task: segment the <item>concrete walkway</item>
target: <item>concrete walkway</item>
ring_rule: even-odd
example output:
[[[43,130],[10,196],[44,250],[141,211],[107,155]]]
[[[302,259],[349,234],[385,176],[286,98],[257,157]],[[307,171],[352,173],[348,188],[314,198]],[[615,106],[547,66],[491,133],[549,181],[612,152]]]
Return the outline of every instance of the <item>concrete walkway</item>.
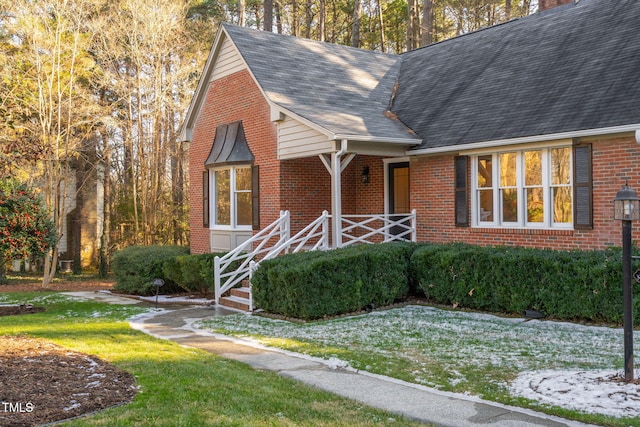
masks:
[[[205,307],[199,306],[167,309],[143,315],[131,320],[132,327],[156,337],[173,341],[185,346],[202,349],[223,357],[246,363],[256,369],[274,371],[281,375],[354,400],[370,406],[383,409],[419,421],[445,427],[478,427],[482,426],[513,427],[583,427],[587,424],[570,421],[528,410],[499,404],[463,395],[445,392],[373,374],[333,366],[326,361],[288,352],[263,347],[227,337],[216,335],[194,328],[193,324],[199,320],[214,316],[227,315],[234,312],[217,307]],[[79,297],[90,298],[112,303],[140,303],[140,301],[104,294],[89,293],[67,293]]]

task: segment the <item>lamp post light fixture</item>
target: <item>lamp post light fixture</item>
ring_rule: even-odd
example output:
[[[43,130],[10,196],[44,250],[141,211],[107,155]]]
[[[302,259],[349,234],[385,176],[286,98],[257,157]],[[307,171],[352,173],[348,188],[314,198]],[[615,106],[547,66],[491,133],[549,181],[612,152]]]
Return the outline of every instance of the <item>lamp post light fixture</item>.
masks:
[[[159,278],[157,278],[153,280],[153,284],[156,288],[155,303],[155,309],[157,312],[158,308],[158,300],[159,288],[165,284],[164,280]]]
[[[632,258],[631,254],[632,236],[632,221],[640,219],[640,201],[636,192],[625,183],[624,187],[618,191],[614,200],[614,219],[622,221],[622,244],[623,254],[622,258],[623,268],[623,302],[624,310],[623,317],[624,339],[624,355],[625,381],[630,382],[634,380],[633,359],[633,331],[632,274]]]

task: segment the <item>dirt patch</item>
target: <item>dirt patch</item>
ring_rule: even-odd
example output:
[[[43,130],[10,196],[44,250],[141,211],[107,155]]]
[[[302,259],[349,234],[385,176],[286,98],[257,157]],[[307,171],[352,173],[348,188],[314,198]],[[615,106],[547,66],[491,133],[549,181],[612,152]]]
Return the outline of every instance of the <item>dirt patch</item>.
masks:
[[[31,304],[21,304],[19,305],[0,305],[0,316],[30,314],[44,311],[46,309],[43,307],[35,306]]]
[[[111,279],[99,279],[77,280],[67,280],[63,279],[55,279],[49,286],[43,287],[41,282],[24,280],[19,281],[13,280],[8,284],[0,285],[0,292],[17,292],[52,291],[58,292],[75,291],[88,291],[111,290],[115,282]]]
[[[0,426],[35,426],[87,414],[131,401],[137,392],[134,376],[94,356],[68,350],[44,340],[20,336],[2,336],[0,340]]]

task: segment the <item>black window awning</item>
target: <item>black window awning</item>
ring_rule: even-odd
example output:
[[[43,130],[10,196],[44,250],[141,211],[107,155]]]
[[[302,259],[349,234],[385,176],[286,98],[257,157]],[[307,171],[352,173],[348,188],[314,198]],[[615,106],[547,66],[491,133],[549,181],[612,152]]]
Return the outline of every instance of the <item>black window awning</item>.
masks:
[[[248,146],[241,120],[229,124],[219,125],[216,129],[213,145],[209,155],[205,162],[205,166],[209,167],[236,164],[245,164],[253,162],[254,157]]]

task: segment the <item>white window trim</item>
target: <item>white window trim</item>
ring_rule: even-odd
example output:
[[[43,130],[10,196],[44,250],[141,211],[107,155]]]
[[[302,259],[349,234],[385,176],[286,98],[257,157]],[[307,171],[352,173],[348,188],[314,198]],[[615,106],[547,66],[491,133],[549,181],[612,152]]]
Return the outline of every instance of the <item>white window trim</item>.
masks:
[[[471,226],[475,228],[520,229],[557,230],[574,230],[574,222],[566,223],[554,223],[552,209],[552,197],[550,177],[551,150],[562,148],[571,148],[571,145],[564,144],[552,145],[541,145],[537,144],[532,146],[509,147],[499,151],[476,151],[470,153],[471,163]],[[533,151],[538,150],[543,151],[542,174],[542,182],[544,206],[544,219],[542,223],[527,222],[526,208],[525,204],[523,155],[524,151]],[[518,193],[518,222],[500,222],[502,207],[502,201],[500,189],[499,156],[506,153],[516,153],[516,163],[517,167],[516,186]],[[493,208],[495,213],[493,221],[481,221],[479,217],[478,180],[478,157],[492,155],[493,195],[494,193]],[[572,201],[572,207],[575,202],[573,198],[573,190],[574,186],[573,177],[573,156],[570,156],[570,185]]]
[[[237,197],[238,191],[236,191],[236,169],[252,169],[250,164],[242,165],[238,165],[217,167],[209,169],[209,200],[210,206],[209,213],[210,217],[209,228],[211,230],[247,231],[252,231],[252,225],[237,225],[237,217],[236,213],[237,207]],[[217,208],[215,171],[230,170],[230,211],[231,225],[221,225],[216,223],[217,218],[216,217]],[[243,192],[247,191],[239,191]]]

